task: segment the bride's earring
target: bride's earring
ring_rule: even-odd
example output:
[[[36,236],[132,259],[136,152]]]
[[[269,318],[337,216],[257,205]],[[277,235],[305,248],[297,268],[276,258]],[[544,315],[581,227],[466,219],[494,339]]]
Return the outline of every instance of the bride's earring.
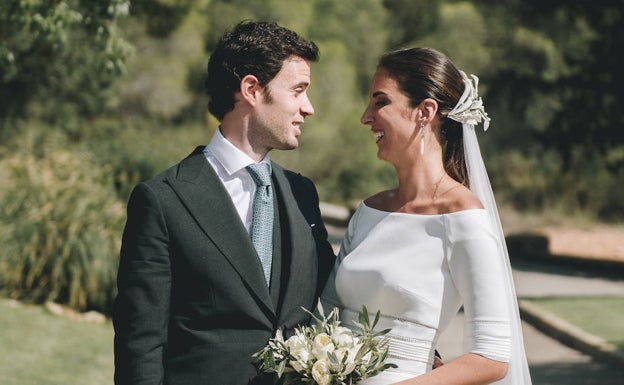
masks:
[[[424,155],[424,148],[425,130],[425,126],[423,122],[421,122],[420,125],[420,131],[421,131],[420,135],[421,139],[420,146],[420,154],[423,155]]]

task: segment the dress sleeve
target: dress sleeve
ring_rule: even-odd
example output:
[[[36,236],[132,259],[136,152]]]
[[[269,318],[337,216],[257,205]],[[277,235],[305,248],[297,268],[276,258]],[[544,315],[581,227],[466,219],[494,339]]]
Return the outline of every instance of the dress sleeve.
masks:
[[[463,301],[465,317],[464,346],[465,351],[477,354],[497,361],[510,362],[511,340],[510,322],[506,310],[509,305],[505,296],[507,285],[513,285],[506,277],[503,253],[492,230],[488,226],[489,222],[476,215],[476,218],[463,218],[455,223],[447,223],[449,238],[449,268],[454,283]]]

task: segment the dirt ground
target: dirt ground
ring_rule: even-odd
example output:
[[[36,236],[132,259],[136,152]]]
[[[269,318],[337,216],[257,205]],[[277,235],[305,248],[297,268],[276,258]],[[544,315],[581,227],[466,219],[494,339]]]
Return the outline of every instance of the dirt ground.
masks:
[[[549,252],[554,255],[563,255],[584,258],[612,260],[624,262],[624,223],[608,224],[599,224],[581,219],[558,217],[554,215],[540,215],[522,214],[503,205],[499,209],[501,218],[506,235],[521,234],[533,234],[545,236],[548,240]]]
[[[609,260],[616,260],[624,262],[624,228],[618,227],[601,227],[593,229],[580,229],[560,227],[547,227],[538,229],[538,232],[548,236],[549,240],[549,249],[552,254],[575,256],[586,258],[593,258]]]

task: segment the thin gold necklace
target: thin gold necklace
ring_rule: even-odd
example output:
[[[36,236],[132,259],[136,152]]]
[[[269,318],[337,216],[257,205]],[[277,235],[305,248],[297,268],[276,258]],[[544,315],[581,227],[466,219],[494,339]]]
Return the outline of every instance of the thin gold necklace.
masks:
[[[441,176],[437,182],[436,182],[432,196],[431,201],[434,202],[437,197],[437,195],[436,197],[440,185],[445,176],[445,172],[443,171]]]

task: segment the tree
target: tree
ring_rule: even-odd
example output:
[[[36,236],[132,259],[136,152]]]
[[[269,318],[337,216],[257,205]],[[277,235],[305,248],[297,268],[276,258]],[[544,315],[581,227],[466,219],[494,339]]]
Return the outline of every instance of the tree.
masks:
[[[79,114],[92,115],[103,109],[102,99],[112,83],[124,70],[124,62],[130,51],[129,46],[120,35],[116,24],[118,17],[128,14],[129,0],[4,0],[0,5],[0,130],[6,123],[26,115],[38,115],[49,120],[58,119],[68,111],[58,108],[65,102],[70,103],[72,112]]]
[[[624,110],[619,106],[624,99],[624,80],[615,54],[624,48],[624,34],[622,30],[624,1],[547,1],[532,0],[528,1],[506,1],[503,7],[489,13],[488,24],[499,33],[495,38],[498,47],[493,52],[496,65],[492,72],[492,99],[513,116],[509,123],[517,122],[510,129],[532,135],[544,148],[555,150],[560,156],[563,171],[569,171],[573,165],[575,153],[580,153],[584,157],[594,157],[617,153],[624,144],[624,131],[618,128],[624,125]],[[620,165],[624,164],[623,156],[616,156]],[[491,2],[487,8],[497,7],[498,2]]]
[[[553,118],[553,125],[540,133],[538,137],[544,143],[554,147],[563,155],[564,167],[568,170],[572,160],[572,150],[576,147],[584,147],[584,156],[605,155],[618,148],[624,148],[624,109],[620,106],[624,99],[624,78],[616,52],[624,51],[624,32],[621,27],[624,22],[624,1],[579,2],[553,10],[553,14],[576,26],[575,30],[581,30],[586,40],[586,48],[581,50],[571,37],[567,46],[571,49],[565,54],[573,69],[565,80],[554,87],[553,94],[561,95],[565,108],[561,109]],[[617,165],[610,165],[615,171],[624,167],[624,156],[617,159]]]
[[[436,30],[439,22],[439,8],[444,0],[383,0],[384,7],[388,12],[390,22],[386,23],[387,26],[389,39],[388,44],[391,49],[398,48],[413,41],[418,40],[432,31]]]
[[[194,0],[132,0],[132,15],[143,18],[147,26],[147,30],[150,35],[156,37],[167,37],[179,26],[198,1]]]
[[[356,79],[359,92],[364,94],[368,92],[369,83],[379,57],[386,48],[388,35],[385,27],[390,19],[387,12],[384,8],[381,0],[342,1],[322,0],[316,0],[314,20],[322,20],[322,22],[313,23],[310,27],[309,38],[320,41],[329,41],[336,40],[341,42],[349,51],[348,60],[356,67]]]

